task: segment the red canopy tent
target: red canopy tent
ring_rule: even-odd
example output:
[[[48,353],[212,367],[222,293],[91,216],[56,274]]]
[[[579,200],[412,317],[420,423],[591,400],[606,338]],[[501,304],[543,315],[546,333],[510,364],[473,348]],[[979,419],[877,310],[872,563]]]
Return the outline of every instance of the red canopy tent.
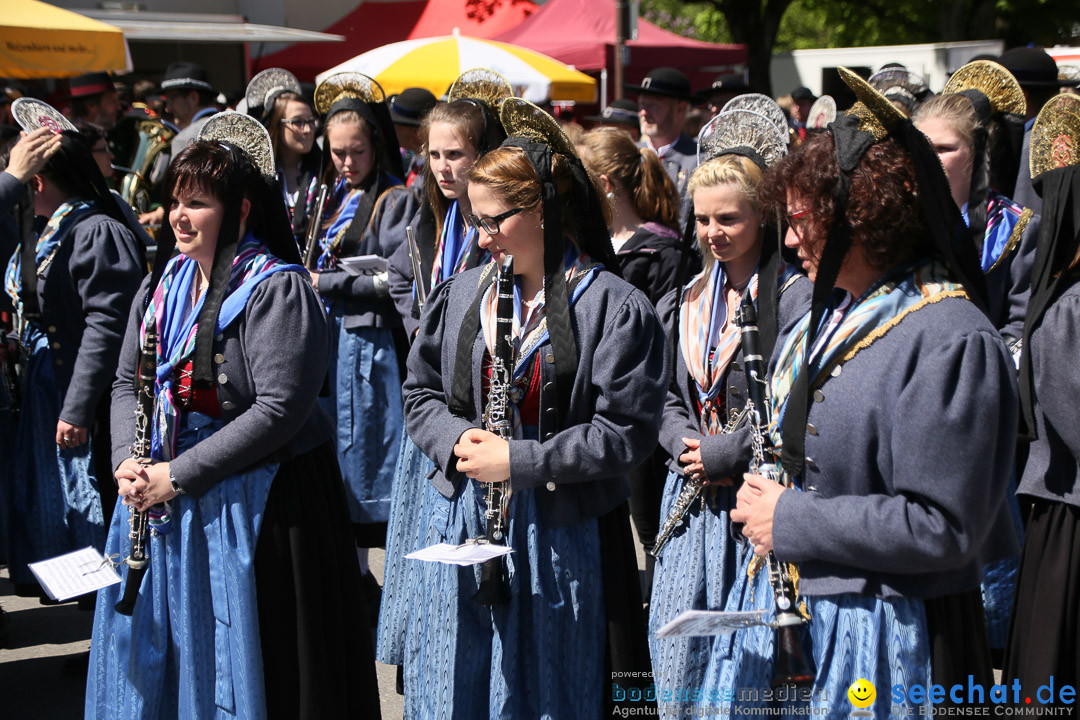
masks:
[[[524,21],[493,39],[510,43],[546,54],[581,71],[593,73],[614,67],[615,5],[612,0],[550,0]],[[626,82],[638,82],[653,68],[663,66],[677,67],[688,75],[695,89],[707,87],[715,76],[747,61],[748,54],[745,46],[736,44],[717,44],[688,39],[662,29],[643,19],[638,20],[638,39],[627,43],[630,61],[625,70]]]
[[[346,40],[340,43],[327,43],[315,48],[301,43],[253,60],[253,72],[270,67],[280,67],[290,70],[302,81],[313,81],[317,74],[366,51],[391,43],[407,39],[448,35],[457,27],[464,36],[490,38],[518,24],[537,8],[530,0],[503,0],[497,3],[490,0],[368,0],[359,4],[340,20],[322,31],[329,33],[344,35]]]

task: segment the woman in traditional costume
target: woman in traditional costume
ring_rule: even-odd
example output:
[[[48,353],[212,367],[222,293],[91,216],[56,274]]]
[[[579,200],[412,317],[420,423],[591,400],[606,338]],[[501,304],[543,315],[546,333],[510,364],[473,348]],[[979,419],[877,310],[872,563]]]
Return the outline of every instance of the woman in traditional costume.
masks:
[[[259,120],[267,129],[271,139],[278,180],[281,186],[293,233],[299,245],[303,249],[310,218],[320,186],[321,153],[315,144],[319,120],[305,97],[298,81],[289,71],[279,68],[269,68],[255,75],[249,83],[245,91],[246,112]]]
[[[5,292],[15,306],[21,365],[20,409],[14,442],[11,518],[11,578],[19,594],[38,595],[41,591],[27,564],[91,545],[101,550],[105,542],[104,508],[111,512],[115,499],[115,487],[105,472],[109,467],[108,389],[114,377],[126,316],[145,269],[144,249],[110,193],[87,142],[63,116],[46,103],[31,99],[18,99],[12,113],[29,134],[47,127],[48,131],[25,142],[59,144],[38,172],[24,175],[14,166],[0,176],[0,209],[7,211],[18,205],[20,244],[5,267]],[[45,219],[43,225],[36,225],[35,216]],[[44,139],[55,132],[60,139]]]
[[[197,141],[175,158],[165,181],[169,222],[153,274],[138,295],[132,309],[113,393],[113,460],[125,505],[150,513],[149,565],[130,618],[113,609],[123,586],[113,585],[99,591],[86,700],[86,718],[269,717],[379,717],[378,693],[345,496],[332,441],[332,421],[315,403],[328,364],[330,340],[324,312],[299,261],[274,173],[269,137],[256,121],[240,113],[223,113],[207,121]],[[144,463],[130,457],[137,426],[134,378],[151,351],[156,365],[150,459]],[[122,557],[130,550],[128,507],[116,507],[106,552]]]
[[[475,162],[468,177],[473,226],[481,228],[480,245],[492,254],[493,263],[448,278],[429,297],[410,356],[405,392],[408,434],[436,465],[430,482],[440,494],[428,512],[426,543],[459,544],[501,528],[504,541],[514,551],[502,559],[505,582],[481,583],[481,567],[423,563],[420,629],[407,635],[405,682],[407,717],[599,717],[613,694],[611,676],[647,663],[641,602],[625,500],[630,490],[625,476],[654,446],[669,374],[668,351],[659,319],[645,295],[607,270],[615,263],[596,190],[554,119],[525,100],[503,100],[499,114],[509,140]],[[506,256],[513,255],[513,337],[516,350],[506,395],[486,391],[496,335],[496,269]],[[506,440],[481,427],[485,408],[500,397],[510,397],[514,439]],[[509,495],[508,511],[484,521],[485,496],[489,482],[502,482]]]
[[[330,187],[318,250],[317,270],[312,272],[313,284],[325,303],[333,332],[328,396],[322,400],[327,411],[336,418],[338,458],[346,487],[366,591],[373,607],[378,605],[378,586],[367,565],[368,548],[385,545],[391,488],[402,433],[401,366],[398,353],[404,354],[401,320],[389,295],[387,260],[405,239],[404,224],[416,213],[417,201],[394,174],[400,172],[400,155],[382,88],[375,81],[359,73],[337,73],[320,82],[315,94],[316,109],[325,115],[324,151]],[[369,267],[359,272],[346,271],[342,261],[368,255]]]
[[[795,704],[847,715],[845,693],[861,677],[880,689],[870,712],[877,718],[891,717],[895,707],[928,709],[925,696],[896,697],[896,688],[993,682],[979,587],[982,566],[1015,553],[1016,539],[1004,498],[1012,467],[1017,403],[1013,366],[1006,345],[984,312],[984,279],[938,161],[925,137],[884,97],[843,67],[840,72],[860,102],[772,169],[763,181],[765,205],[786,213],[790,225],[784,243],[796,252],[814,285],[811,311],[797,323],[776,356],[771,380],[769,441],[783,469],[779,482],[757,475],[745,476],[730,520],[744,524],[728,609],[779,613],[763,556],[770,552],[794,582],[803,650],[813,669],[801,678],[786,675],[791,645],[778,647],[774,628],[758,624],[715,639],[702,704],[735,713],[769,701],[730,690],[802,680],[810,692],[786,694]]]
[[[1080,254],[1080,159],[1074,151],[1080,141],[1080,99],[1075,95],[1059,95],[1042,108],[1032,128],[1030,162],[1033,181],[1042,198],[1043,223],[1034,267],[1020,372],[1022,434],[1033,440],[1018,491],[1030,503],[1003,676],[1005,683],[1018,678],[1023,688],[1021,697],[1035,697],[1041,685],[1074,683],[1080,671],[1080,626],[1077,621],[1080,520],[1080,441],[1076,416],[1078,389],[1075,366],[1077,315],[1080,310],[1080,288],[1077,271]],[[1060,693],[1050,699],[1050,704],[1072,707]]]
[[[661,444],[679,463],[667,476],[660,516],[667,540],[658,553],[650,610],[650,647],[661,710],[669,715],[681,714],[688,703],[684,689],[700,687],[712,643],[709,637],[657,638],[656,631],[686,610],[722,610],[734,571],[734,545],[728,514],[734,504],[734,480],[748,469],[752,450],[746,421],[747,383],[741,331],[734,315],[748,290],[759,310],[763,356],[767,359],[776,343],[809,308],[810,282],[781,258],[779,221],[763,216],[757,188],[767,167],[786,154],[786,139],[762,113],[736,109],[719,114],[701,136],[702,162],[692,176],[687,189],[693,202],[697,237],[705,267],[684,289],[671,292],[661,301],[660,312],[669,336],[677,337],[673,379],[660,432]]]
[[[498,117],[498,103],[512,95],[512,88],[500,74],[480,68],[466,72],[451,85],[447,103],[436,105],[425,118],[420,130],[427,157],[422,185],[424,203],[410,225],[416,244],[402,243],[390,263],[390,288],[410,339],[418,330],[422,298],[445,279],[488,262],[489,254],[478,246],[478,230],[469,224],[468,171],[479,157],[498,146],[506,137]],[[410,626],[409,609],[422,591],[418,584],[420,566],[404,559],[404,555],[421,548],[427,529],[427,503],[436,493],[428,478],[434,466],[404,430],[391,495],[381,612],[379,618],[377,660],[403,667],[406,636]],[[415,278],[414,261],[421,277]]]

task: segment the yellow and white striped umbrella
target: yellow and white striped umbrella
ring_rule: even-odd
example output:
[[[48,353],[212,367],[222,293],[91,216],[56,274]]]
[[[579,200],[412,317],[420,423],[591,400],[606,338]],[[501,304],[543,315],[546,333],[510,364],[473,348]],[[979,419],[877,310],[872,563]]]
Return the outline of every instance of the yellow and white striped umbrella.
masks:
[[[318,75],[317,83],[337,72],[359,72],[376,79],[388,95],[399,93],[409,87],[423,87],[438,97],[444,95],[453,81],[463,72],[475,68],[487,68],[501,73],[514,89],[516,95],[534,102],[550,100],[571,100],[593,103],[596,93],[596,81],[591,77],[540,53],[505,43],[455,34],[448,36],[407,40],[380,47],[364,53]]]

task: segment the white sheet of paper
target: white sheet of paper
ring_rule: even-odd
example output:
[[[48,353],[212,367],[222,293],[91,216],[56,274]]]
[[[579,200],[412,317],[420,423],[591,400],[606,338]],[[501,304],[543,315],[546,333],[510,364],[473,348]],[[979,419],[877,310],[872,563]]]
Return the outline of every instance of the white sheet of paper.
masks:
[[[512,553],[512,548],[507,546],[488,543],[467,543],[460,545],[454,545],[443,543],[438,543],[406,555],[405,558],[463,566],[479,564],[491,559]]]
[[[83,549],[41,561],[29,564],[30,569],[51,598],[60,601],[64,601],[122,581],[110,562],[107,562],[99,551],[92,547],[87,547]]]
[[[682,613],[659,629],[656,633],[656,637],[712,636],[729,634],[741,628],[765,624],[765,610],[739,612],[688,610]]]
[[[375,255],[365,255],[361,256],[341,258],[337,262],[337,267],[352,276],[369,275],[374,275],[378,273],[387,271],[388,265],[387,259],[383,257]]]

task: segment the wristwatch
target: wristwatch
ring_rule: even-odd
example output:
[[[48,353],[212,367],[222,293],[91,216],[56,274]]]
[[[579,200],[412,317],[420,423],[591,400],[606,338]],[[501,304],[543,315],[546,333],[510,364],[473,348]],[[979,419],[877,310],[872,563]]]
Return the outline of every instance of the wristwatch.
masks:
[[[178,496],[186,494],[184,489],[178,484],[176,480],[173,476],[170,469],[169,481],[172,489]]]

